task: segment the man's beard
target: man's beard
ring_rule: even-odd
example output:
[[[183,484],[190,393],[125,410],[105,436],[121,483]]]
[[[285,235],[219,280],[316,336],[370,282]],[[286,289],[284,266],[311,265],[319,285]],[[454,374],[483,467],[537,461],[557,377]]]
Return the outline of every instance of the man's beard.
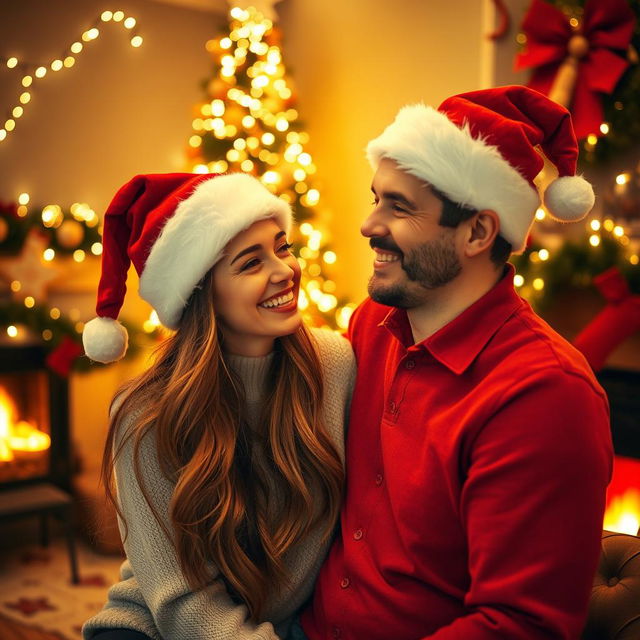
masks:
[[[427,300],[427,292],[444,286],[458,276],[462,268],[460,261],[456,253],[453,238],[447,235],[424,243],[406,255],[402,260],[401,266],[407,275],[409,282],[394,283],[387,286],[377,280],[375,275],[369,280],[368,293],[373,300],[384,305],[408,309],[419,306]]]

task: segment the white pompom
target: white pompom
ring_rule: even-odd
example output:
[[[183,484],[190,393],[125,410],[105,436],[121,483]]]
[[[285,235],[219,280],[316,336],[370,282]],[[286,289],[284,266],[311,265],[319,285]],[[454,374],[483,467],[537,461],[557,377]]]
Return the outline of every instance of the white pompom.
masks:
[[[105,317],[96,317],[90,321],[85,325],[82,337],[85,353],[91,360],[107,364],[121,359],[125,355],[128,345],[128,334],[126,328],[114,319]]]
[[[567,176],[555,179],[544,192],[544,203],[552,217],[560,221],[567,222],[577,221],[585,217],[593,207],[595,200],[595,196],[591,184],[580,176]]]

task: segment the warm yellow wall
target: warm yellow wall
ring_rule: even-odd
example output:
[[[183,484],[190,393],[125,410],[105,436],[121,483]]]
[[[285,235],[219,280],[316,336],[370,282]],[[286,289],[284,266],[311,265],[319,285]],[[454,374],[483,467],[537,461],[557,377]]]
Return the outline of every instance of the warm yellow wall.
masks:
[[[310,147],[318,170],[325,208],[333,212],[330,224],[339,261],[339,290],[358,302],[364,295],[372,261],[370,249],[359,233],[359,227],[370,206],[371,171],[364,157],[365,143],[383,130],[403,104],[420,101],[436,105],[449,95],[479,88],[490,80],[492,62],[491,46],[483,35],[493,29],[491,3],[484,0],[398,0],[394,1],[350,0],[288,0],[277,6],[284,38],[284,60],[293,76],[298,90],[299,111],[311,137]]]
[[[144,44],[138,50],[131,47],[125,30],[112,23],[100,26],[101,37],[85,46],[72,69],[51,73],[34,86],[32,99],[16,129],[0,146],[0,198],[7,200],[23,191],[29,192],[35,202],[51,201],[64,204],[77,199],[102,210],[117,188],[136,173],[183,169],[185,143],[191,132],[192,107],[201,98],[200,81],[210,74],[210,59],[203,47],[207,39],[216,36],[224,17],[216,14],[143,0],[125,0],[114,5],[103,0],[23,0],[0,3],[0,53],[35,62],[47,62],[60,55],[106,8],[121,9],[137,19]],[[20,76],[5,69],[0,74],[0,93],[3,109],[13,106],[21,90]]]

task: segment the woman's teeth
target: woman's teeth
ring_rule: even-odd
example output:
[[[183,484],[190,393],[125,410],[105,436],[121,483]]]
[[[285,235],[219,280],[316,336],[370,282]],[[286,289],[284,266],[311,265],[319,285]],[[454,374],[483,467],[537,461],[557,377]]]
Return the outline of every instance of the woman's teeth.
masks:
[[[259,306],[266,308],[272,308],[285,305],[291,302],[294,299],[293,292],[289,292],[288,294],[275,298],[273,298],[262,303]]]

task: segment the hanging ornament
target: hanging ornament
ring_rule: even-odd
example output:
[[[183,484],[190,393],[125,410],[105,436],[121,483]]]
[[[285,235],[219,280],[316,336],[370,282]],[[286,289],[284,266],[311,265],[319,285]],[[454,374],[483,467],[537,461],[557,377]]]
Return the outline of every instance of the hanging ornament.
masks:
[[[226,98],[227,92],[229,85],[221,79],[216,77],[209,82],[207,86],[208,95],[213,99],[217,98],[222,99]]]
[[[60,246],[66,249],[72,249],[78,247],[82,242],[84,238],[84,229],[80,223],[73,219],[68,219],[63,221],[56,231],[56,239]]]
[[[37,231],[33,230],[27,234],[20,257],[16,258],[3,260],[0,266],[0,273],[11,283],[20,283],[11,289],[21,298],[31,296],[39,301],[43,299],[49,284],[59,276],[59,270],[53,267],[50,262],[46,261],[43,256],[48,244],[47,238]]]
[[[84,352],[82,347],[79,343],[68,336],[64,336],[60,344],[49,353],[46,359],[46,363],[47,367],[62,377],[68,377],[69,374],[75,362]]]
[[[526,39],[526,49],[516,57],[515,69],[535,69],[528,85],[571,110],[576,134],[579,140],[592,134],[600,137],[603,112],[600,94],[610,94],[629,65],[627,57],[631,39],[635,25],[635,17],[626,0],[588,0],[581,19],[574,17],[570,19],[560,10],[541,0],[533,0],[522,26]]]

